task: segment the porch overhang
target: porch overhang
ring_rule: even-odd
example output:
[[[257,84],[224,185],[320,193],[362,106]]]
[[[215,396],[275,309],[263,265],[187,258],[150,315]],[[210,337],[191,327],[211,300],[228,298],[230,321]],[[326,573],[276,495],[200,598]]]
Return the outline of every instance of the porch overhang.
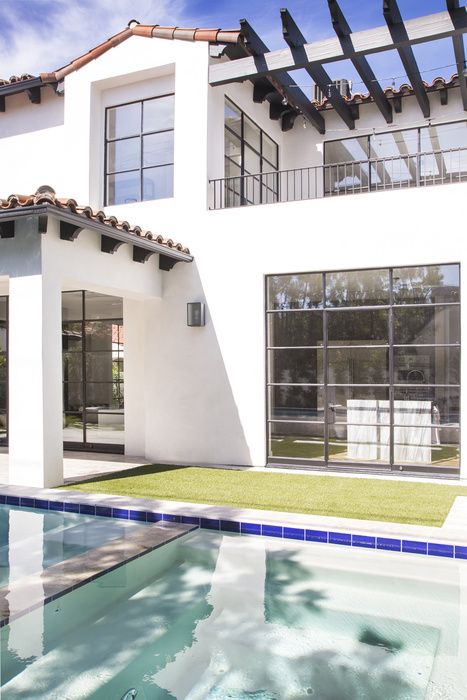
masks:
[[[129,223],[119,221],[116,217],[107,215],[103,212],[95,212],[89,207],[79,207],[74,200],[58,200],[51,189],[40,188],[34,197],[9,196],[8,200],[0,200],[0,238],[13,238],[15,234],[15,223],[17,219],[32,218],[37,220],[37,233],[47,234],[49,217],[59,222],[60,238],[65,241],[74,242],[84,229],[94,231],[101,236],[101,253],[113,254],[123,244],[130,244],[133,249],[133,261],[144,263],[154,254],[159,254],[159,270],[168,271],[178,262],[190,263],[194,259],[189,250],[180,244],[164,238],[160,235],[156,236],[149,231],[144,231],[138,226],[131,227]]]

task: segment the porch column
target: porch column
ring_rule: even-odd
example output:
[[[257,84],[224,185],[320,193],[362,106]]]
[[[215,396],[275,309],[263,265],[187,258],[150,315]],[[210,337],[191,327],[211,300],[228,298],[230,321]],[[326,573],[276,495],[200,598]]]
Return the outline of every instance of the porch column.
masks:
[[[9,484],[48,487],[63,484],[62,391],[61,322],[61,290],[56,280],[42,274],[11,277],[9,288]]]

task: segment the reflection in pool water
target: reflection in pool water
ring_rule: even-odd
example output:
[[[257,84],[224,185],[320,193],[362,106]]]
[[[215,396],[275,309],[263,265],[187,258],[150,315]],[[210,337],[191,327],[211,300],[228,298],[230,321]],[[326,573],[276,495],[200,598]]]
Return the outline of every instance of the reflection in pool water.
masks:
[[[129,687],[138,689],[138,700],[231,700],[294,700],[313,697],[322,700],[421,700],[425,698],[465,699],[467,639],[467,568],[463,562],[432,560],[409,555],[350,550],[329,546],[197,531],[114,571],[33,613],[42,619],[42,647],[27,656],[18,644],[37,619],[29,614],[2,629],[2,700],[19,697],[108,700],[121,697]]]

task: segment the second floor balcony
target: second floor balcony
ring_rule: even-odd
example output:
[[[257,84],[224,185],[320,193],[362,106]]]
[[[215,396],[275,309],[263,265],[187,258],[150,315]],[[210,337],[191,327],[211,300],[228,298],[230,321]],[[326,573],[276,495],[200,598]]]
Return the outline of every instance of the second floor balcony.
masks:
[[[436,185],[457,183],[467,181],[467,146],[451,149],[442,149],[397,156],[326,164],[319,166],[264,172],[210,180],[210,208],[215,209],[316,199],[326,197]]]

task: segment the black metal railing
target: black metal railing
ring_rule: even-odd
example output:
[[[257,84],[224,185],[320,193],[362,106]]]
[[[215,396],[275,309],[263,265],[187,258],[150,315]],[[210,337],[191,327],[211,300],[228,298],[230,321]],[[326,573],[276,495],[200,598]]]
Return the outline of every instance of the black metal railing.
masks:
[[[324,165],[215,179],[210,181],[210,209],[218,209],[279,202],[288,202],[359,193],[443,184],[448,184],[467,181],[467,148],[462,147],[454,149],[443,149],[383,158],[375,158],[359,161],[351,161]]]

